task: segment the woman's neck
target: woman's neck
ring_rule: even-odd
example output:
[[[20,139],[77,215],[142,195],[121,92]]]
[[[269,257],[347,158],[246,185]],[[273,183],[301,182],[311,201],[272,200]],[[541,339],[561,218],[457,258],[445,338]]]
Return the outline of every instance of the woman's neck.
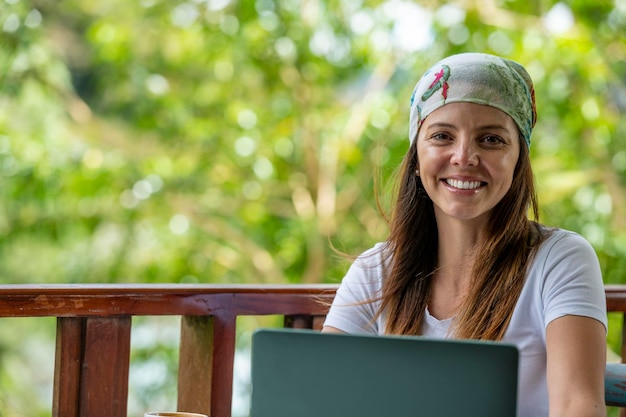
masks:
[[[482,233],[482,229],[472,222],[456,221],[448,221],[438,225],[438,254],[437,265],[431,286],[431,295],[429,303],[429,312],[438,319],[444,319],[454,316],[465,298],[469,289],[472,277],[473,264]]]
[[[438,267],[451,266],[460,262],[465,265],[473,259],[482,236],[484,228],[484,224],[473,221],[454,220],[438,221]]]

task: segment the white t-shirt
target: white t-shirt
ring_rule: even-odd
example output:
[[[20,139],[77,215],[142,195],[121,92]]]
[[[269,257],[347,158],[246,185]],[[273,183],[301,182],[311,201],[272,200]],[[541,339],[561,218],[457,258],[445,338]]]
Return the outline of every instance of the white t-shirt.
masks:
[[[607,327],[606,300],[599,262],[591,245],[578,234],[557,228],[541,245],[530,267],[528,275],[503,341],[517,346],[520,351],[518,417],[537,417],[548,416],[548,400],[546,370],[546,344],[545,329],[552,320],[567,315],[576,315],[594,318]],[[382,279],[382,242],[367,251],[354,262],[343,279],[325,322],[325,326],[331,326],[348,333],[365,334],[384,334],[385,314],[374,320],[380,302],[366,303],[362,301],[377,299],[380,294]],[[431,316],[427,309],[424,327],[424,337],[447,338],[447,333],[452,319],[439,320]]]

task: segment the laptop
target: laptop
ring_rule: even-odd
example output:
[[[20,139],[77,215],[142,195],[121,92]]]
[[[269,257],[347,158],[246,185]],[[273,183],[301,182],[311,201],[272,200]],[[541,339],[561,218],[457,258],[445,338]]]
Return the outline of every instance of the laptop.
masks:
[[[324,334],[311,330],[285,329],[260,329],[252,335],[252,385],[250,417],[516,417],[519,352],[514,345],[483,341],[438,340],[419,337]]]

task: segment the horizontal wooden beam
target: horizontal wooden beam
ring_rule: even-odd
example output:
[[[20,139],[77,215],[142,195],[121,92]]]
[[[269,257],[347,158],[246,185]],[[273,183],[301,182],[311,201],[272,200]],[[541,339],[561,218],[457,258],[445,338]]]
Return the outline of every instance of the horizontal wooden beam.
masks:
[[[89,317],[169,315],[192,316],[222,315],[226,312],[237,316],[244,315],[278,315],[325,314],[334,296],[337,285],[287,285],[281,286],[259,285],[160,285],[142,285],[98,284],[69,285],[0,285],[0,317]]]

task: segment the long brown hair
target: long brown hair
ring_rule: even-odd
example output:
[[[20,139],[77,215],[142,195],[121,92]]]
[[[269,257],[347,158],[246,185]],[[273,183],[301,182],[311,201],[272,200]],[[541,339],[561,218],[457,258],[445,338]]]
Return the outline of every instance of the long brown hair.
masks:
[[[499,340],[503,337],[524,284],[528,264],[543,237],[538,222],[538,207],[528,149],[521,140],[522,144],[511,187],[507,193],[491,212],[487,228],[481,237],[481,243],[473,263],[471,284],[468,292],[453,322],[454,336],[460,338]],[[406,155],[400,168],[395,205],[390,222],[390,233],[386,245],[391,261],[384,277],[379,314],[384,314],[386,319],[385,333],[416,335],[421,334],[423,320],[430,295],[432,277],[437,266],[438,234],[432,201],[427,196],[420,179],[415,173],[418,164],[415,140]],[[534,220],[527,218],[530,209]]]

